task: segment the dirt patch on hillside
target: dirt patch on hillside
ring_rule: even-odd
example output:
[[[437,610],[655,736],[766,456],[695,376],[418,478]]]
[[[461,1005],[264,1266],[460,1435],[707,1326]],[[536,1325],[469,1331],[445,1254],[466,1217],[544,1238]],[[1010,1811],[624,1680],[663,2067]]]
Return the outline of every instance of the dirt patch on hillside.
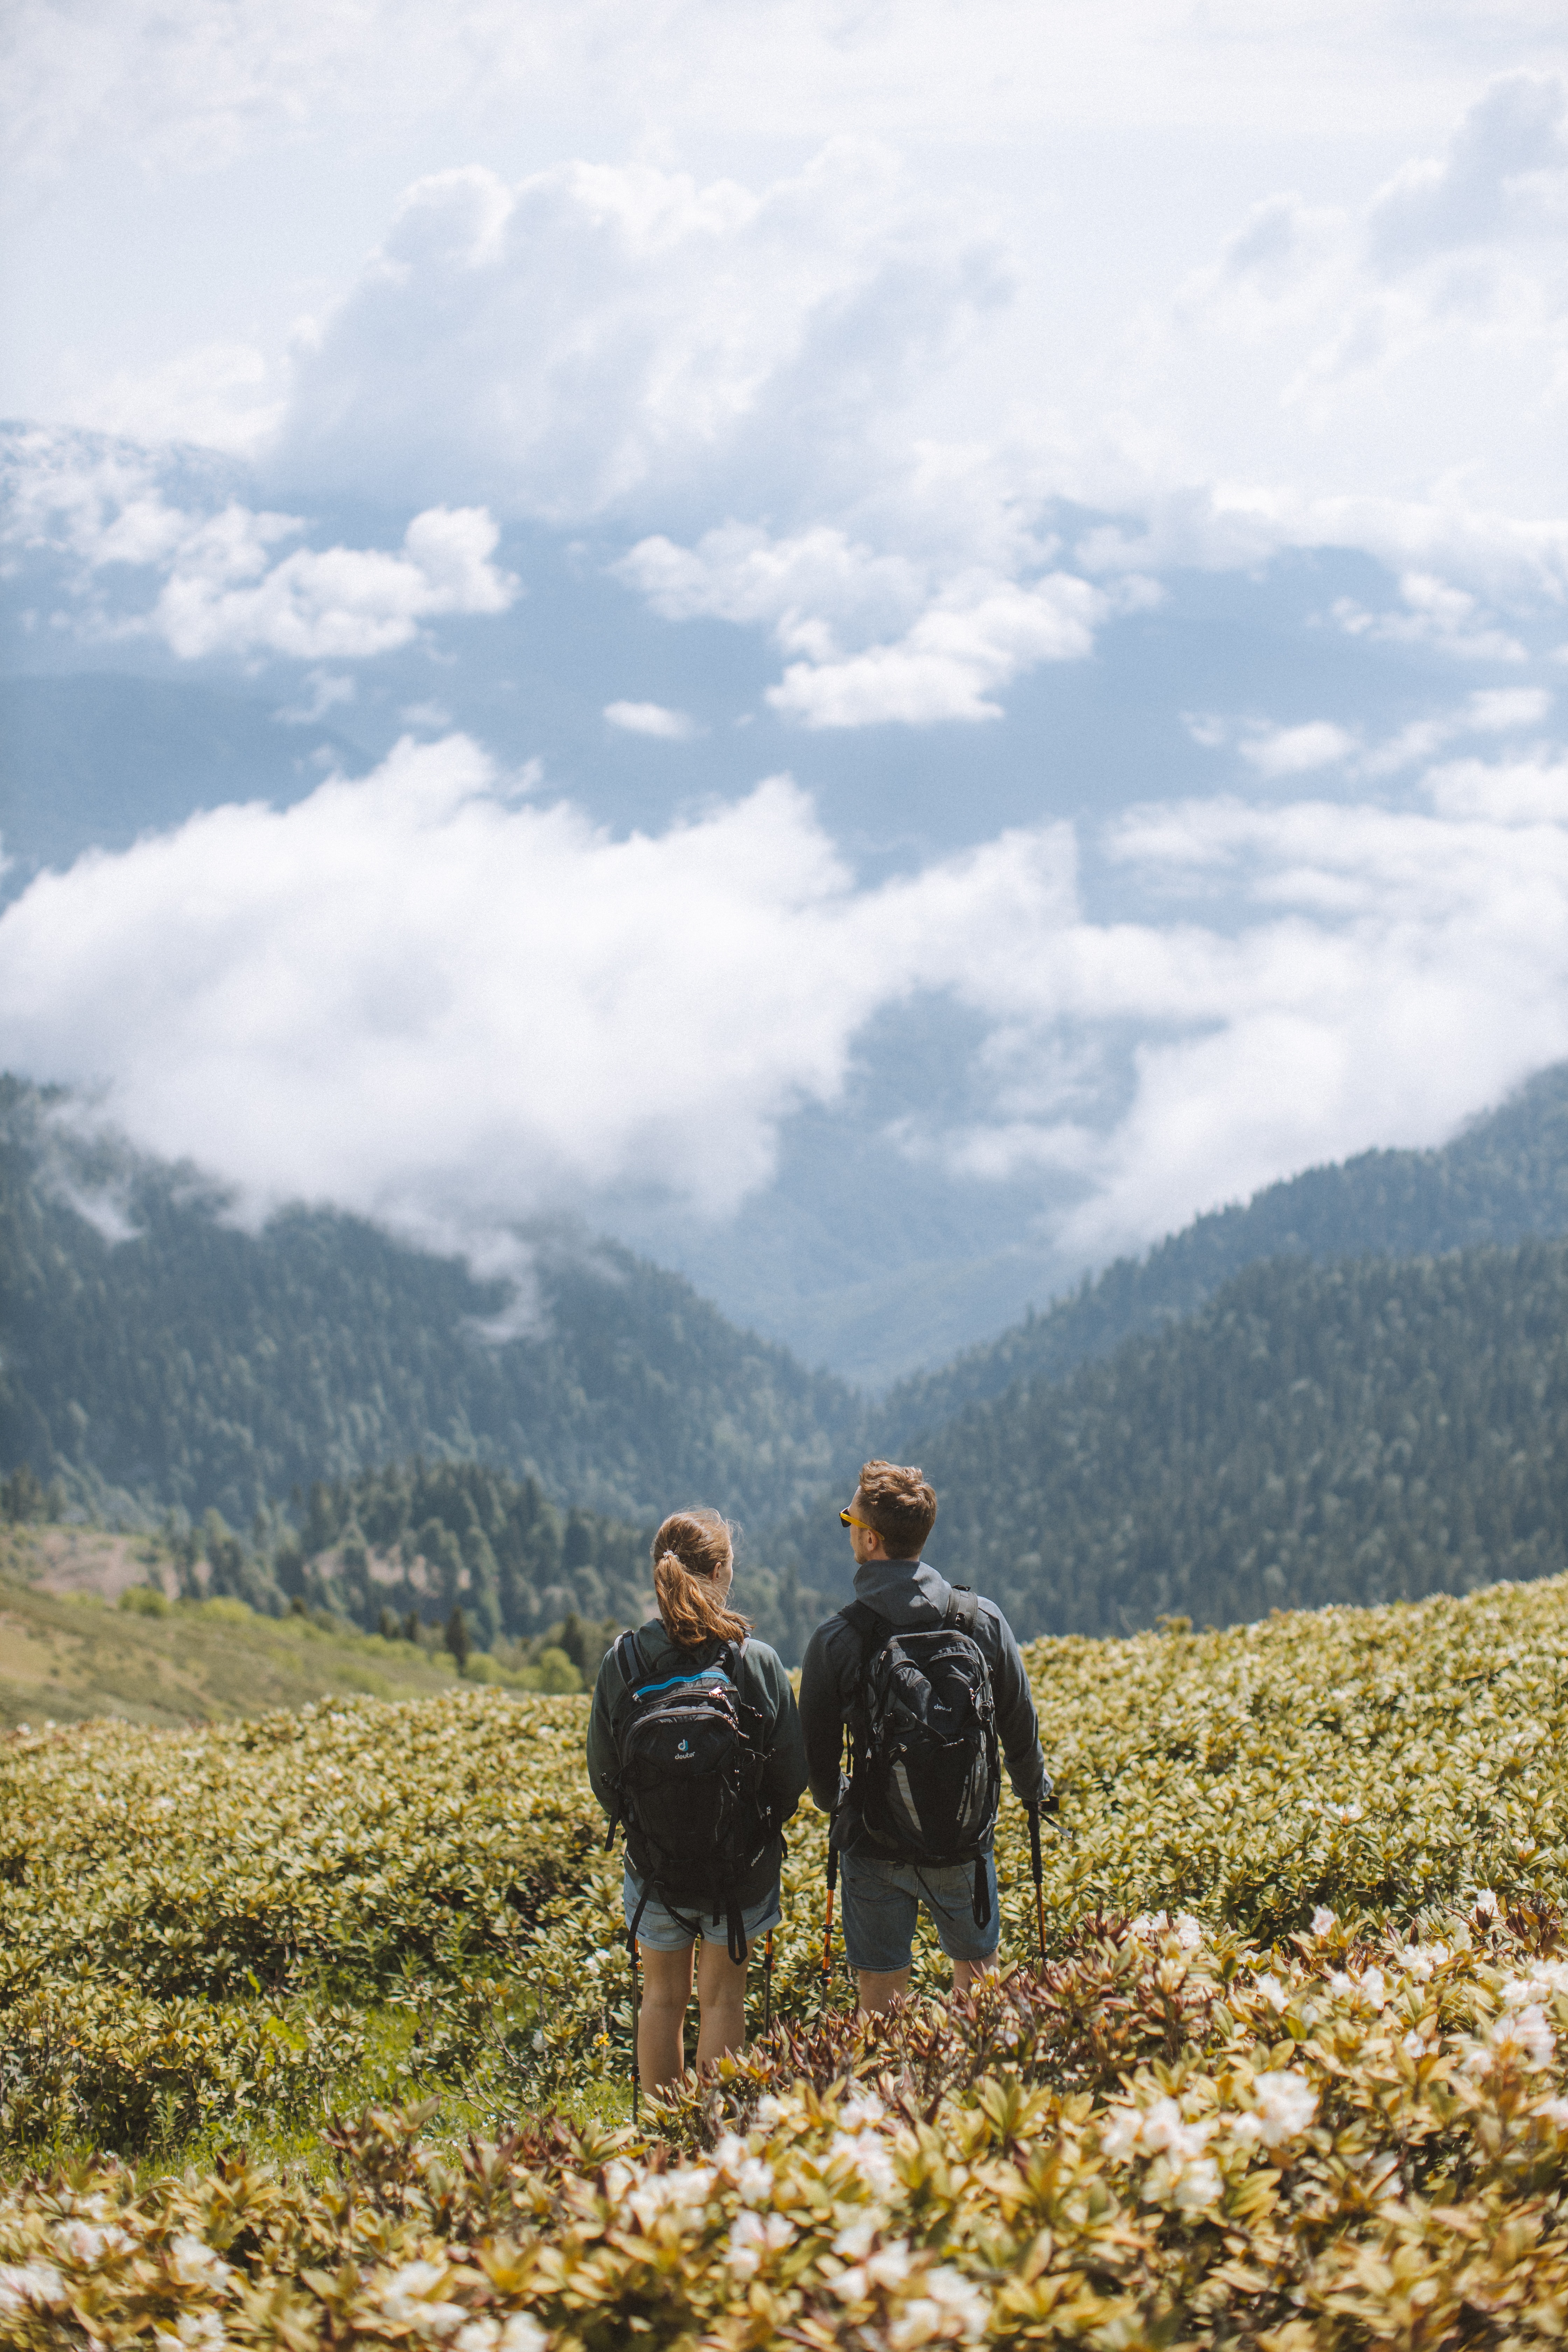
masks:
[[[19,1531],[8,1567],[42,1591],[56,1594],[96,1592],[113,1603],[126,1589],[147,1582],[155,1576],[170,1598],[177,1591],[177,1580],[165,1559],[153,1564],[146,1537],[65,1526],[49,1526]]]

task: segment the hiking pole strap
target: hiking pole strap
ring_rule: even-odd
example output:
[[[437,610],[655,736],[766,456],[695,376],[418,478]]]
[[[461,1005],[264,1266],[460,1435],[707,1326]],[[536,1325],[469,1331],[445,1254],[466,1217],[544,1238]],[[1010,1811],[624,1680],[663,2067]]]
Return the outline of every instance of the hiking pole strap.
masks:
[[[773,1931],[770,1929],[766,1937],[764,1950],[764,2032],[771,2031],[773,1958]]]
[[[992,1911],[986,1858],[983,1855],[976,1859],[974,1871],[973,1902],[973,1915],[975,1926],[982,1929],[989,1926]]]
[[[744,1968],[747,1957],[747,1947],[742,1912],[731,1889],[725,1896],[728,1956],[733,1965]]]

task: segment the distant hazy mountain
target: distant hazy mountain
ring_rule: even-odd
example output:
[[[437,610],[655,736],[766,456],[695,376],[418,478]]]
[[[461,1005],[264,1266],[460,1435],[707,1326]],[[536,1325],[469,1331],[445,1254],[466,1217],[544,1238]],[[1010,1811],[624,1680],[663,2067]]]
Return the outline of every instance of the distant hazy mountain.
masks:
[[[254,1236],[224,1221],[224,1200],[193,1175],[110,1147],[74,1144],[37,1090],[5,1079],[0,1101],[0,1467],[25,1461],[87,1497],[111,1489],[198,1514],[212,1506],[242,1528],[263,1503],[316,1477],[339,1478],[414,1454],[475,1458],[538,1480],[551,1496],[645,1524],[681,1501],[706,1499],[753,1521],[776,1519],[820,1486],[857,1423],[858,1402],[833,1378],[807,1373],[785,1350],[735,1329],[685,1283],[616,1247],[558,1233],[538,1236],[539,1330],[498,1343],[478,1328],[507,1304],[501,1286],[475,1281],[461,1263],[405,1248],[363,1220],[325,1211],[290,1210]]]
[[[927,1554],[948,1576],[973,1583],[1005,1607],[1020,1634],[1129,1633],[1168,1612],[1221,1624],[1289,1607],[1405,1599],[1568,1570],[1568,1243],[1534,1241],[1394,1262],[1370,1258],[1323,1267],[1298,1255],[1249,1267],[1192,1315],[1055,1381],[1041,1375],[971,1406],[922,1444],[920,1458],[940,1494],[940,1518]],[[836,1592],[843,1585],[843,1539],[826,1512],[814,1515],[794,1556],[799,1572]]]
[[[1499,1109],[1477,1119],[1448,1146],[1428,1150],[1375,1150],[1272,1184],[1247,1203],[1204,1215],[1139,1259],[1121,1259],[1068,1297],[935,1371],[901,1381],[885,1397],[874,1418],[878,1443],[888,1452],[906,1450],[973,1401],[998,1395],[1020,1379],[1059,1378],[1086,1360],[1103,1355],[1128,1336],[1190,1315],[1244,1266],[1276,1256],[1303,1256],[1321,1264],[1369,1255],[1403,1257],[1568,1232],[1568,1063],[1539,1074]]]

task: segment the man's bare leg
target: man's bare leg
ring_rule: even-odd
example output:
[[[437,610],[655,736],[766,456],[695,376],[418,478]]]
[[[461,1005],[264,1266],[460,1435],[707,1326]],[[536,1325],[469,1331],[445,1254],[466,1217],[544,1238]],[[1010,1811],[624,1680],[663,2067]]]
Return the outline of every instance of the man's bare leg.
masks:
[[[891,1972],[858,1971],[858,2006],[863,2014],[880,2014],[887,2011],[893,2000],[908,1992],[912,1968],[907,1967]]]

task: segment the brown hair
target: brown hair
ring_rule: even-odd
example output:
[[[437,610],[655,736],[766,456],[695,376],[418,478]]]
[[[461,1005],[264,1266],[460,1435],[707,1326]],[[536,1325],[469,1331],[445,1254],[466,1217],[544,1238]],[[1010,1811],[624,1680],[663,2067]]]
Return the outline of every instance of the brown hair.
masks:
[[[740,1643],[750,1632],[750,1621],[724,1606],[712,1583],[732,1557],[732,1529],[721,1514],[704,1506],[671,1514],[659,1528],[652,1545],[655,1592],[659,1617],[671,1640],[684,1647],[695,1647],[713,1638]]]
[[[937,1517],[937,1495],[918,1466],[898,1465],[878,1457],[862,1465],[858,1486],[865,1515],[893,1559],[918,1559]]]

